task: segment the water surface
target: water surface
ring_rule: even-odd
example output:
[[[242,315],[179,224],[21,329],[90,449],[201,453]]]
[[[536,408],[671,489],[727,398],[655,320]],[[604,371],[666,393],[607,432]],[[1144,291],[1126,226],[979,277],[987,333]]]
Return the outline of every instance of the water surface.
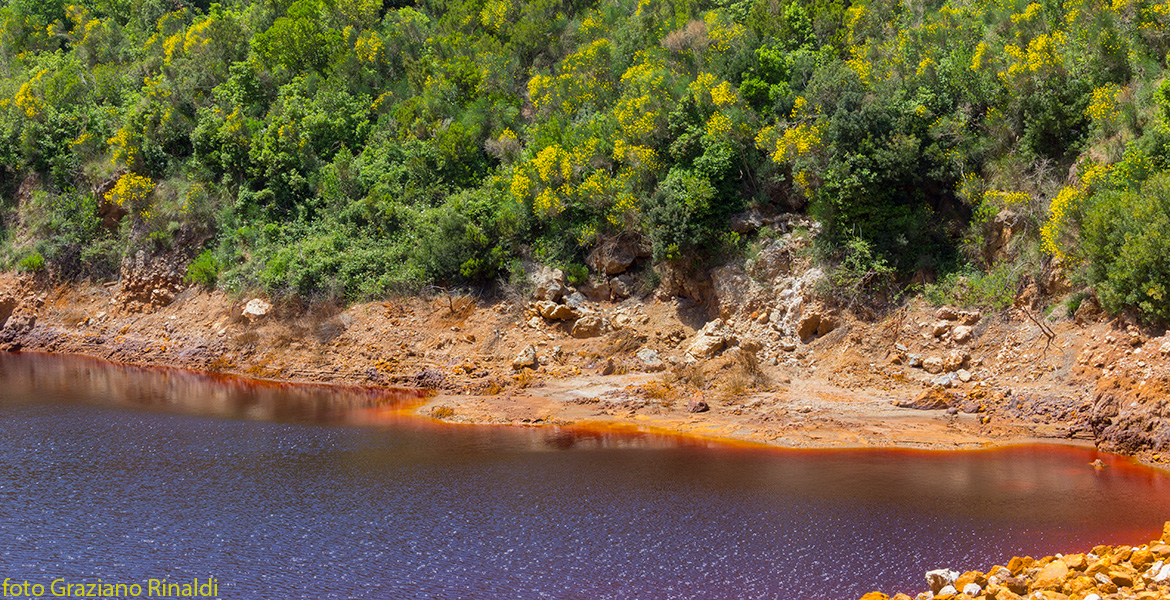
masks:
[[[983,568],[1017,554],[1045,555],[1099,544],[1148,541],[1170,517],[1170,481],[1164,475],[1088,449],[1040,446],[962,453],[895,451],[786,451],[737,448],[660,436],[563,430],[445,426],[399,414],[402,397],[369,391],[259,384],[182,372],[119,367],[88,359],[0,353],[0,577],[47,584],[52,580],[130,582],[216,577],[222,598],[856,598],[872,589],[922,591],[924,570],[937,567]],[[1087,464],[1098,457],[1111,466],[1098,472]]]

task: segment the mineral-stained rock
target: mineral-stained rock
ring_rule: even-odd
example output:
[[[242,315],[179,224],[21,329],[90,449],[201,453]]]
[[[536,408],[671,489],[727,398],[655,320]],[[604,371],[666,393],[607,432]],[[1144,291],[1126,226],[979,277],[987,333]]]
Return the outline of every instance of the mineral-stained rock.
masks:
[[[943,360],[943,369],[948,372],[955,371],[963,367],[969,359],[970,353],[963,349],[957,349],[950,352]]]
[[[957,311],[953,307],[945,306],[936,310],[935,317],[940,320],[949,321],[957,319]]]
[[[936,410],[948,408],[959,402],[959,397],[952,392],[947,391],[941,387],[933,387],[920,394],[912,400],[905,400],[897,403],[897,407],[910,408],[921,410]]]
[[[512,362],[512,368],[517,371],[527,368],[535,368],[537,364],[536,347],[530,345],[519,352]]]
[[[696,393],[688,402],[688,412],[693,413],[707,412],[709,408],[708,404],[703,399],[700,393]]]
[[[19,304],[19,301],[15,296],[5,295],[0,297],[0,328],[4,327],[5,323]]]
[[[557,304],[550,301],[542,301],[537,303],[538,309],[542,317],[551,320],[573,320],[580,316],[575,310],[568,306],[563,304]]]
[[[797,326],[797,334],[800,339],[806,343],[812,339],[817,333],[821,324],[822,316],[818,311],[811,311],[802,316]]]
[[[595,337],[601,334],[604,327],[604,323],[600,317],[593,315],[586,315],[581,317],[575,322],[571,332],[572,337],[577,338],[586,338]]]
[[[878,591],[874,591],[866,594],[861,597],[860,600],[889,600],[889,596],[886,594]]]
[[[727,345],[730,337],[724,322],[720,319],[716,319],[707,323],[698,333],[695,339],[686,350],[686,355],[695,360],[707,359],[713,357]]]
[[[1069,572],[1067,565],[1061,560],[1058,559],[1051,562],[1040,570],[1034,577],[1034,582],[1033,587],[1036,589],[1059,589],[1063,581],[1067,576]]]

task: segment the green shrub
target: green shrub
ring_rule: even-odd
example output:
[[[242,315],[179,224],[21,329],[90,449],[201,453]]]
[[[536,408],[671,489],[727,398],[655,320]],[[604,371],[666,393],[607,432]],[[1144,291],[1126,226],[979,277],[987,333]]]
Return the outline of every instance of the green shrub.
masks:
[[[30,272],[36,272],[41,271],[44,267],[45,261],[40,252],[34,252],[19,261],[18,267],[21,271]]]
[[[214,288],[220,271],[220,267],[217,259],[214,253],[210,250],[205,250],[189,263],[186,281],[198,284],[208,288]]]
[[[997,310],[1001,310],[1011,306],[1016,295],[1021,277],[1028,263],[1021,261],[1013,263],[1000,263],[986,272],[970,269],[948,273],[934,283],[922,286],[922,293],[931,304],[938,305],[950,304],[965,307],[977,307]]]
[[[1109,190],[1096,193],[1087,202],[1081,234],[1081,248],[1087,276],[1103,306],[1113,313],[1130,307],[1139,310],[1147,320],[1170,323],[1170,172],[1162,172],[1147,180],[1138,191]]]

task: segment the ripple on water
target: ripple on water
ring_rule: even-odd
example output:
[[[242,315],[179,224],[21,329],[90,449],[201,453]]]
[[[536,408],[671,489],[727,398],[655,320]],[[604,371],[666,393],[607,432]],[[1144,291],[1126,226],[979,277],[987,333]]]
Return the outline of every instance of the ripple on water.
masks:
[[[890,451],[794,452],[691,445],[664,438],[528,429],[442,427],[380,411],[371,421],[369,407],[400,401],[363,392],[249,385],[180,372],[128,369],[77,359],[0,355],[0,560],[0,574],[30,581],[55,579],[131,581],[217,577],[224,598],[855,598],[875,588],[919,590],[924,570],[938,566],[985,567],[1016,553],[1049,554],[1107,541],[1142,541],[1170,517],[1170,486],[1164,476],[1102,454],[1112,467],[1100,473],[1086,466],[1098,454],[1071,448],[1035,447],[953,454]]]

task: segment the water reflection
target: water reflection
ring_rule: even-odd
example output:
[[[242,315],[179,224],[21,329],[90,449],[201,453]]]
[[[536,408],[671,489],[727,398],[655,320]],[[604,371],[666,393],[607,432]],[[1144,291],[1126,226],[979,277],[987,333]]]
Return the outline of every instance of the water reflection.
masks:
[[[1148,540],[1170,516],[1170,483],[1164,475],[1088,449],[1042,446],[959,453],[896,451],[790,451],[724,446],[657,435],[578,429],[445,426],[401,414],[411,395],[371,390],[284,386],[173,371],[117,367],[86,359],[0,354],[0,539],[0,577],[139,579],[149,577],[218,577],[224,598],[856,598],[875,588],[921,591],[923,570],[940,566],[983,568],[1014,554],[1052,554],[1102,543]],[[1087,464],[1098,457],[1110,466],[1098,472]]]

